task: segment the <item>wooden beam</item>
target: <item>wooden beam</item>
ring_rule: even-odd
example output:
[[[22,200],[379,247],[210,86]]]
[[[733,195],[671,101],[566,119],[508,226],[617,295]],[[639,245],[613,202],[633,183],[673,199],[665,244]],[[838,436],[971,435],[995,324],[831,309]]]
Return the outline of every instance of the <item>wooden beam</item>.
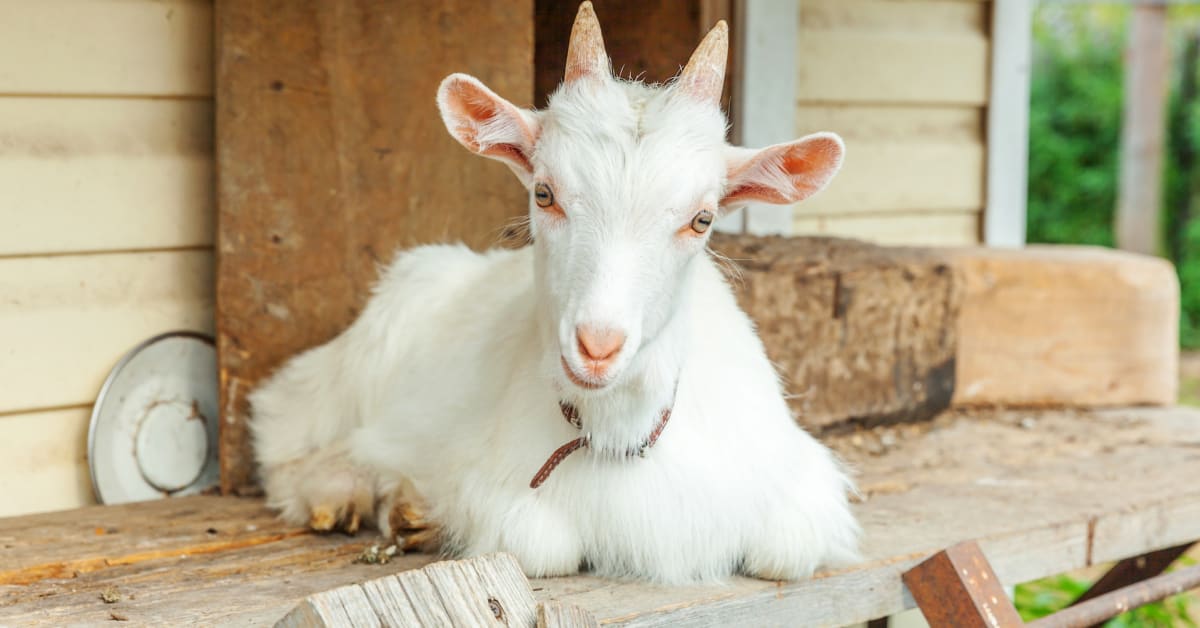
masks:
[[[245,2],[222,0],[217,3],[218,272],[218,344],[223,414],[221,436],[222,489],[232,493],[253,483],[253,462],[247,430],[247,393],[287,357],[329,340],[353,320],[366,300],[380,264],[391,260],[397,247],[459,239],[479,249],[501,241],[505,223],[525,212],[525,191],[504,165],[471,155],[448,136],[433,101],[440,81],[452,72],[469,72],[520,107],[533,104],[533,0],[500,0],[481,6],[469,0],[419,0],[389,3],[280,0]]]
[[[794,139],[797,90],[797,68],[799,17],[799,3],[793,0],[740,1],[738,17],[738,40],[742,42],[737,60],[738,88],[733,108],[735,113],[736,142],[744,146],[757,148]],[[792,207],[752,203],[744,209],[745,232],[759,235],[788,235],[792,233]],[[730,217],[733,223],[729,230],[736,231],[736,218]]]
[[[1167,10],[1165,1],[1138,2],[1132,9],[1129,41],[1126,53],[1117,209],[1116,214],[1116,240],[1119,248],[1149,255],[1157,255],[1162,183],[1168,65]]]
[[[983,240],[989,246],[1019,247],[1025,244],[1028,158],[1029,99],[1032,58],[1032,0],[1005,0],[992,3],[991,70],[987,111],[987,158],[986,181],[987,197],[984,215]]]
[[[1091,407],[1111,405],[1174,403],[1177,393],[1179,286],[1173,267],[1162,259],[1097,247],[1039,246],[1018,250],[964,249],[947,252],[966,281],[964,301],[958,323],[958,354],[954,403],[958,405],[1061,405]]]

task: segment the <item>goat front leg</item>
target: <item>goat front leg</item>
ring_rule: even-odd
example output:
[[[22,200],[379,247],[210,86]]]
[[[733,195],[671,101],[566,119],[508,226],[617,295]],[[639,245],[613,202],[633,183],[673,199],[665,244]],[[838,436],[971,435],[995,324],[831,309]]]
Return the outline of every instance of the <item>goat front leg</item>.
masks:
[[[380,498],[377,503],[377,527],[384,536],[406,551],[413,550],[429,553],[437,552],[441,544],[440,530],[429,520],[428,503],[408,478],[399,476],[381,482]]]
[[[311,455],[260,469],[269,506],[278,509],[285,520],[294,525],[306,525],[315,531],[326,532],[338,529],[351,534],[357,532],[363,520],[370,521],[375,512],[378,480],[376,473],[367,467],[353,461],[345,444],[337,443],[318,450]]]

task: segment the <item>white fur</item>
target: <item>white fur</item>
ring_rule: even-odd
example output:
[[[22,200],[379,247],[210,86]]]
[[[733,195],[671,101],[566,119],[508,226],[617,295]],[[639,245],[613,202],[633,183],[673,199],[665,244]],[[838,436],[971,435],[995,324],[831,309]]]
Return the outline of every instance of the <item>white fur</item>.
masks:
[[[699,208],[718,209],[731,169],[748,155],[724,144],[725,119],[714,104],[698,102],[668,88],[602,78],[562,86],[543,112],[520,111],[500,99],[494,119],[464,120],[451,101],[471,77],[448,78],[438,99],[452,135],[475,131],[491,144],[508,141],[528,159],[531,169],[503,157],[528,186],[549,180],[567,218],[552,216],[530,202],[533,247],[475,253],[462,246],[424,246],[401,253],[384,273],[360,318],[338,338],[292,359],[252,394],[254,443],[269,501],[289,520],[301,524],[319,504],[385,517],[390,493],[407,477],[428,502],[450,553],[462,556],[502,550],[514,554],[530,576],[570,575],[586,565],[596,574],[677,583],[720,579],[738,570],[761,578],[807,578],[817,567],[855,561],[858,529],[846,502],[852,485],[832,453],[795,424],[761,343],[705,246],[707,238],[685,231]],[[559,362],[583,373],[574,330],[581,324],[619,329],[627,340],[596,391],[573,385]],[[576,404],[593,447],[572,454],[537,490],[528,487],[532,477],[555,448],[580,435],[560,414],[559,400]],[[669,424],[644,459],[623,454],[647,438],[679,383]],[[779,186],[794,187],[774,161],[760,169]]]

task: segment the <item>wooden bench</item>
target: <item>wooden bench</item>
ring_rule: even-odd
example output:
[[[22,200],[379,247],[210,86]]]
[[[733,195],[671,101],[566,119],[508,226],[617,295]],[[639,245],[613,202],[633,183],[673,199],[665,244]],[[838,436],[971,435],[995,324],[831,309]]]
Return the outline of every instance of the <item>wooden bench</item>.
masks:
[[[808,582],[772,582],[743,578],[718,586],[665,587],[579,576],[531,581],[534,598],[581,607],[604,624],[657,625],[844,625],[889,615],[913,606],[900,574],[938,550],[964,540],[978,540],[1001,582],[1010,585],[1073,569],[1109,562],[1200,539],[1200,408],[1133,408],[1098,411],[959,411],[942,414],[930,423],[879,428],[830,437],[828,441],[857,468],[863,496],[856,508],[864,528],[864,562],[851,569],[821,573]],[[0,624],[57,626],[69,623],[105,623],[113,619],[155,625],[272,625],[310,594],[428,565],[435,557],[418,554],[398,556],[386,564],[356,564],[356,557],[380,541],[371,533],[320,536],[280,524],[258,499],[205,496],[0,519]]]

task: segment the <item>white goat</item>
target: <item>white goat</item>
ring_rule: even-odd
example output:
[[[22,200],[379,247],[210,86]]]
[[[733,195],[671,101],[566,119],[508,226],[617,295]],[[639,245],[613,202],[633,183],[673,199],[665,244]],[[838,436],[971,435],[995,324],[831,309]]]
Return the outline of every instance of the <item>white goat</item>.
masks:
[[[817,567],[854,561],[859,532],[846,500],[852,486],[832,453],[795,424],[762,344],[705,246],[715,218],[751,200],[791,204],[820,190],[840,167],[844,147],[837,135],[820,134],[759,150],[729,147],[724,140],[726,122],[719,105],[729,38],[723,21],[707,35],[675,83],[658,87],[614,78],[590,2],[579,9],[570,41],[565,78],[544,111],[520,110],[468,75],[454,74],[441,84],[437,101],[450,134],[471,151],[506,162],[529,191],[533,244],[523,249],[475,253],[462,246],[423,246],[401,253],[384,273],[359,319],[340,336],[291,360],[252,394],[254,446],[269,501],[290,522],[355,531],[362,516],[375,517],[384,534],[394,534],[394,510],[420,493],[446,552],[456,555],[510,551],[531,577],[571,574],[586,566],[596,574],[677,583],[719,579],[737,571],[774,580],[808,577]]]

